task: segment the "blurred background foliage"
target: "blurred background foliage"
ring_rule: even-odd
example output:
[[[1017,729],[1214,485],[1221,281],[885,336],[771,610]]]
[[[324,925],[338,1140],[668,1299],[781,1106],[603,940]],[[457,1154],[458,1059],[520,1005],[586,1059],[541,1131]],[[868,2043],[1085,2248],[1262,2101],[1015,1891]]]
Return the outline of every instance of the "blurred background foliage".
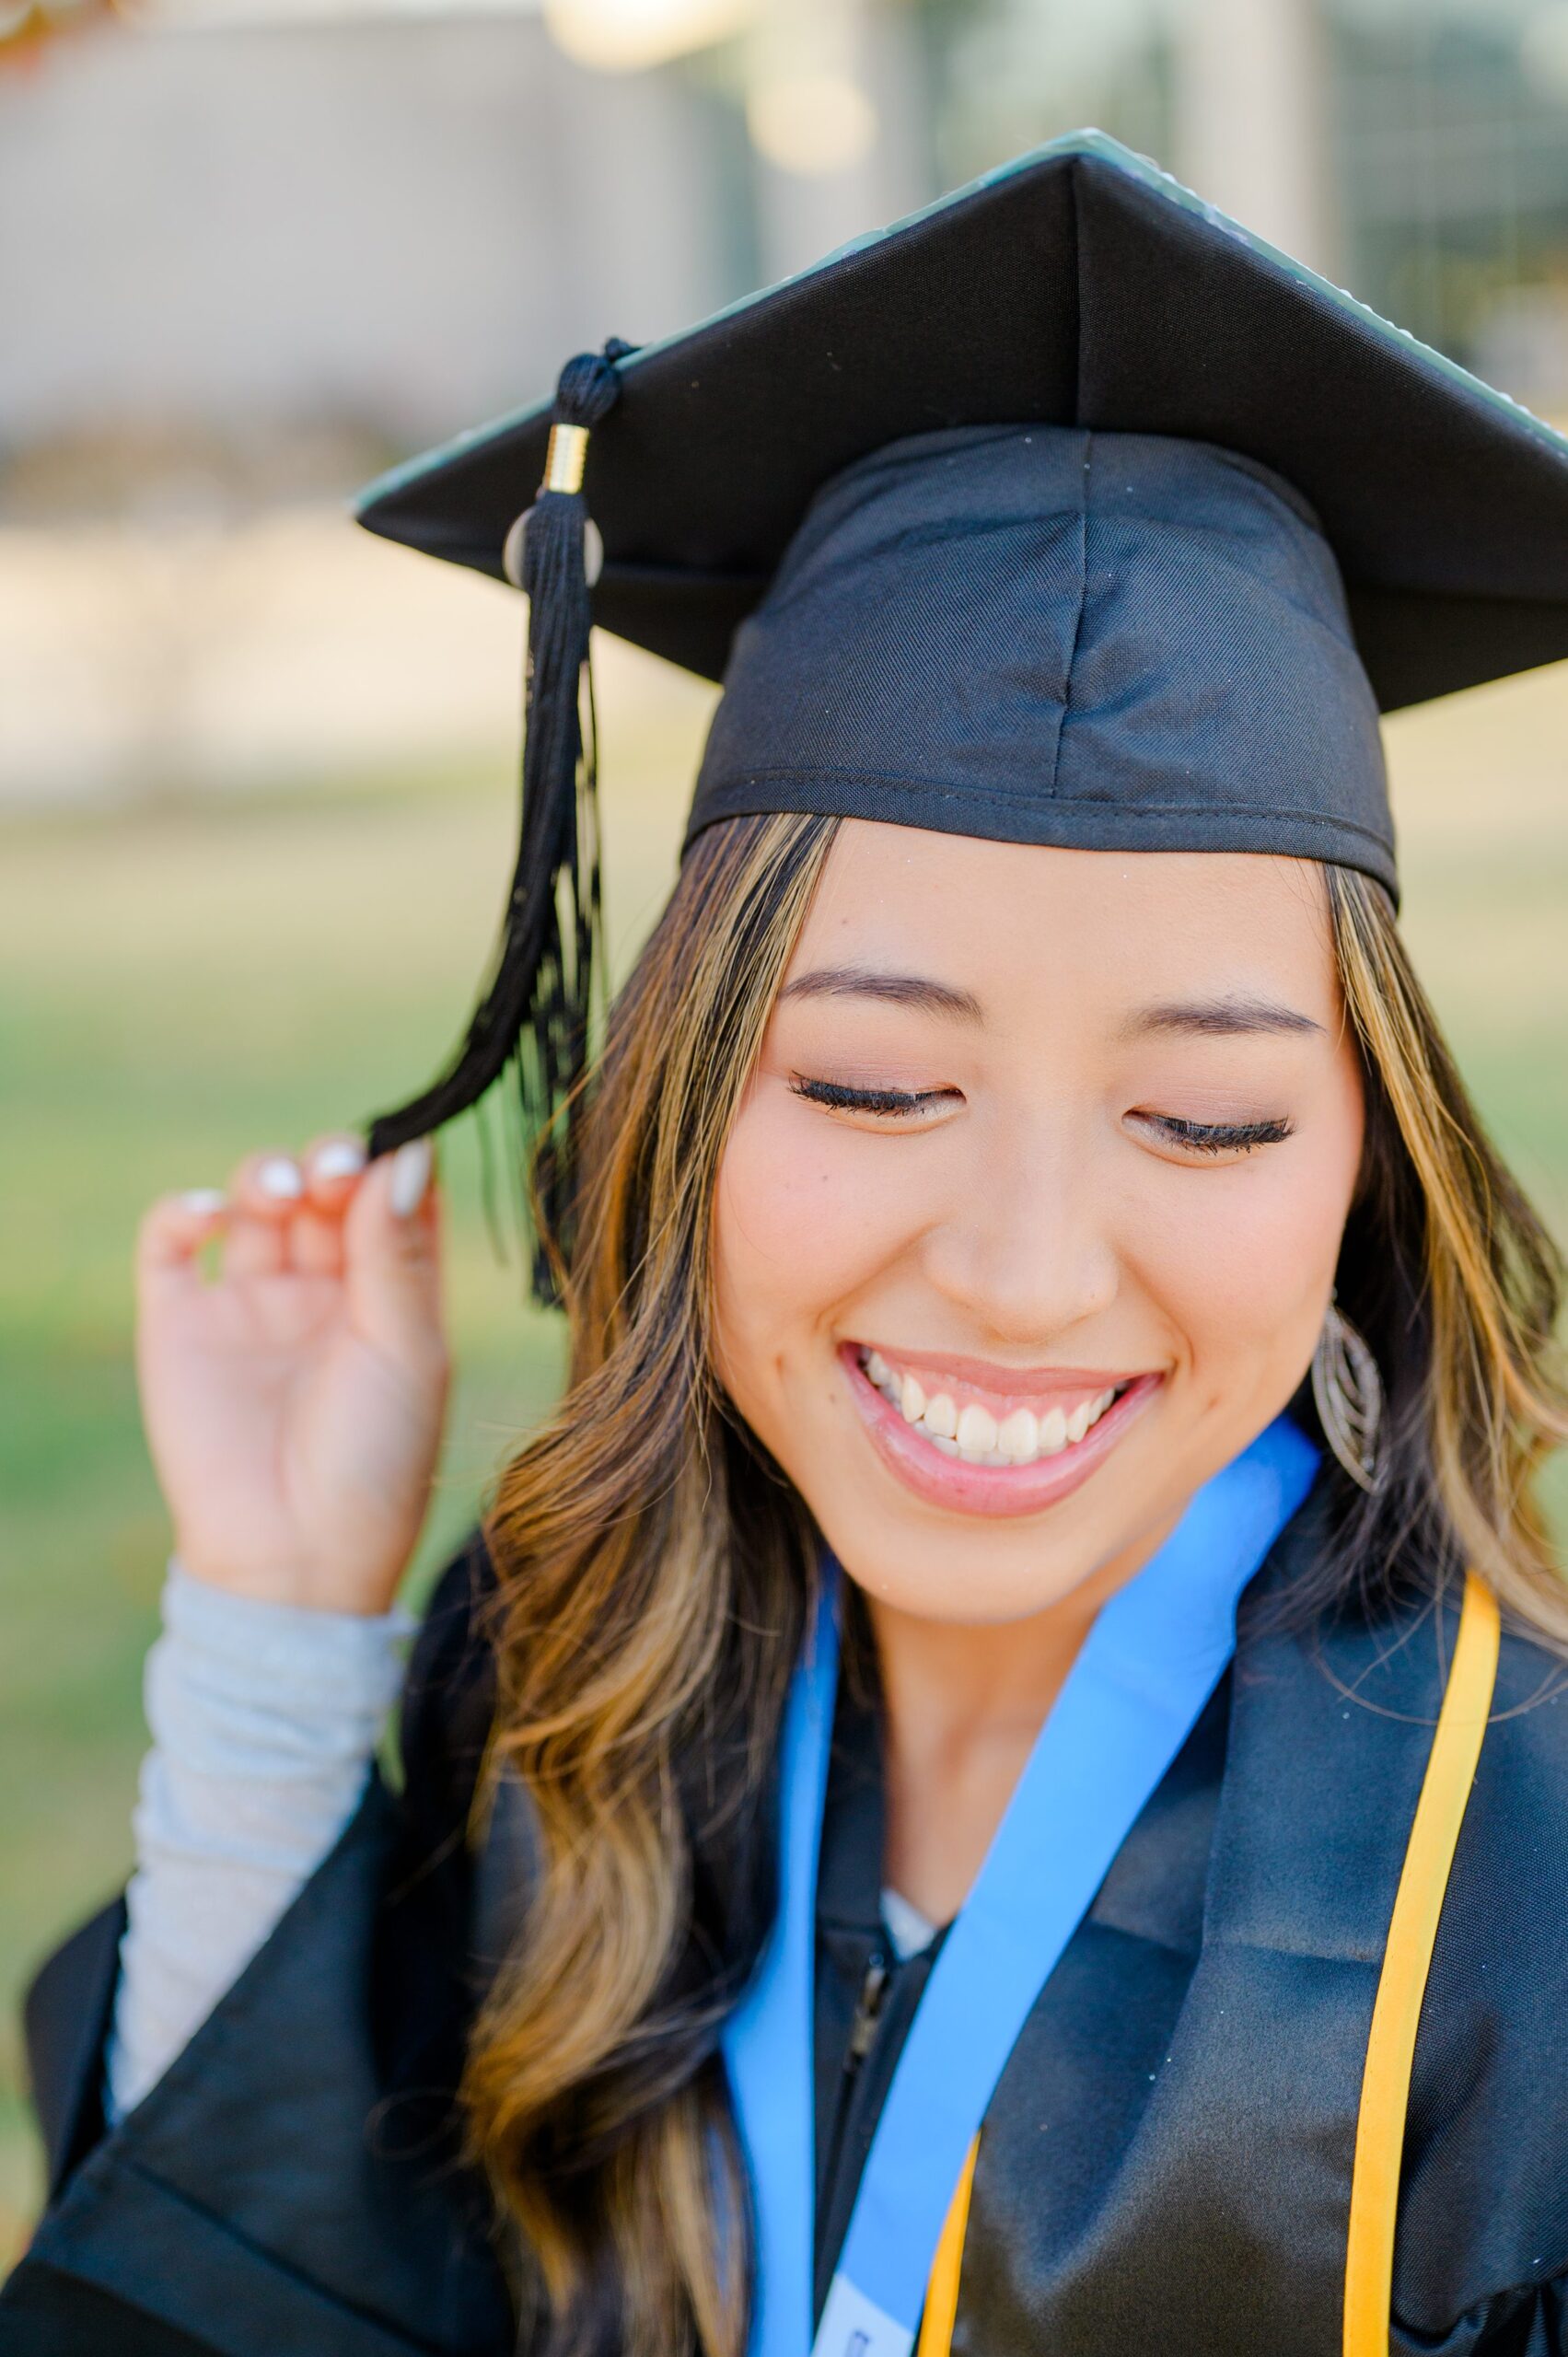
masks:
[[[0,2263],[18,2246],[38,2189],[22,2094],[15,2001],[30,1965],[123,1872],[141,1730],[139,1681],[168,1538],[135,1414],[128,1251],[140,1209],[164,1188],[220,1182],[244,1151],[361,1120],[409,1093],[446,1055],[468,1010],[509,867],[520,616],[508,592],[365,540],[343,517],[343,494],[388,460],[547,389],[562,355],[612,331],[641,340],[668,331],[1036,142],[1092,120],[1544,414],[1568,418],[1568,0],[0,0]],[[1561,1234],[1568,1227],[1568,666],[1399,718],[1388,727],[1412,944],[1487,1116]],[[558,1380],[559,1337],[486,1238],[473,1123],[443,1139],[459,1377],[439,1492],[412,1579],[424,1583]],[[611,643],[598,649],[610,921],[620,971],[666,891],[711,692]]]

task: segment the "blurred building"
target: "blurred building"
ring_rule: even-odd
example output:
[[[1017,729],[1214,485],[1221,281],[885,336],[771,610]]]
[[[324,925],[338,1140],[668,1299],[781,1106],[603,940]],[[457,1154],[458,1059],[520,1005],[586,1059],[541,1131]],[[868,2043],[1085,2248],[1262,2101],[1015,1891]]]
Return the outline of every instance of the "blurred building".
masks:
[[[0,80],[0,315],[7,321],[0,369],[0,432],[13,448],[112,431],[134,437],[193,426],[212,437],[343,430],[402,448],[538,390],[544,357],[616,330],[634,338],[676,322],[738,266],[726,252],[720,137],[692,84],[588,75],[563,58],[536,16],[455,14],[451,17],[103,29],[53,44],[25,75]]]
[[[0,75],[0,447],[16,456],[101,435],[297,440],[330,429],[401,449],[538,394],[561,354],[611,329],[639,341],[663,332],[1032,143],[1085,120],[1100,122],[1420,333],[1550,407],[1568,401],[1568,0],[127,0],[139,14],[87,20]]]
[[[294,0],[181,8],[175,0],[133,22],[104,16],[29,52],[24,69],[0,74],[0,447],[17,459],[110,437],[145,465],[161,441],[181,436],[196,467],[226,442],[237,468],[263,471],[282,441],[331,460],[330,435],[401,451],[543,392],[562,355],[612,331],[645,342],[925,197],[931,181],[916,76],[903,68],[910,22],[895,11],[844,52],[838,97],[877,89],[878,116],[823,125],[836,91],[819,77],[792,131],[784,75],[800,24],[780,46],[780,84],[749,134],[741,84],[726,55],[635,71],[603,71],[574,58],[533,6],[313,7]],[[826,27],[840,47],[851,13],[833,2]],[[792,135],[806,160],[790,169]]]
[[[1096,121],[1166,164],[1213,200],[1349,286],[1365,300],[1539,410],[1568,413],[1568,0],[1103,0],[1088,10],[1074,0],[978,0],[950,12],[947,63],[936,78],[943,177],[956,179],[1018,145],[1079,121]]]
[[[666,333],[1043,139],[1094,122],[1174,169],[1208,197],[1539,410],[1568,416],[1568,0],[0,0],[0,804],[151,795],[436,760],[465,743],[494,760],[515,730],[517,613],[482,584],[453,582],[346,531],[335,503],[383,462],[545,393],[563,355],[612,331],[640,342]]]

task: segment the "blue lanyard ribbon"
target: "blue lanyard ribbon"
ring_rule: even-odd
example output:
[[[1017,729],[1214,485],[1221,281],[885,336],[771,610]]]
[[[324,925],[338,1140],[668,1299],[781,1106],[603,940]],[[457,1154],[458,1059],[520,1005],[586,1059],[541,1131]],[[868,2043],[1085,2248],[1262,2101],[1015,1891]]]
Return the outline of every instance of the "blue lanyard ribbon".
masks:
[[[836,1577],[824,1580],[820,1608],[788,1697],[783,1735],[780,1909],[752,1980],[725,2031],[724,2049],[739,2133],[751,2175],[757,2236],[751,2357],[910,2357],[940,2230],[965,2158],[1017,2035],[1135,1820],[1179,1751],[1234,1652],[1237,1603],[1312,1484],[1318,1451],[1283,1417],[1193,1497],[1172,1534],[1138,1574],[1104,1604],[1042,1728],[967,1901],[944,1941],[909,2034],[873,2141],[820,2325],[813,2340],[814,2142],[813,2066],[816,1882],[838,1672]]]

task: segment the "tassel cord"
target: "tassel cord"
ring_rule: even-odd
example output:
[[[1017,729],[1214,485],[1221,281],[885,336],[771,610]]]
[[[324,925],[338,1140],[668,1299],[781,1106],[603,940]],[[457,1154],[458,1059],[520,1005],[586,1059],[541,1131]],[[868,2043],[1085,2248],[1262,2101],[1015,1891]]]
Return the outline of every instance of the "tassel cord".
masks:
[[[569,446],[564,487],[552,489],[554,434],[547,480],[528,511],[523,533],[522,585],[529,601],[518,847],[501,931],[468,1033],[445,1072],[421,1096],[371,1123],[367,1143],[372,1157],[436,1129],[475,1103],[512,1062],[532,1161],[536,1231],[534,1289],[542,1301],[558,1300],[557,1266],[570,1264],[577,1097],[587,1065],[595,970],[600,966],[602,919],[594,719],[588,656],[592,607],[585,563],[586,502],[580,485],[582,440]],[[602,354],[578,355],[562,373],[553,414],[555,426],[588,431],[604,418],[620,394],[617,361],[633,347],[612,340]]]

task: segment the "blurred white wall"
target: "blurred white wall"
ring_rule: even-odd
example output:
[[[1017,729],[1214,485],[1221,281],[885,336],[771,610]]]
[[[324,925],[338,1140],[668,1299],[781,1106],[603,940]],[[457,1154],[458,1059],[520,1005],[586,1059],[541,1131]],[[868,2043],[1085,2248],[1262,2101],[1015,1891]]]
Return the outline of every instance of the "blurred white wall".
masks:
[[[764,284],[807,267],[844,242],[913,211],[936,195],[933,145],[934,93],[912,6],[900,0],[759,0],[743,55],[759,280]]]
[[[264,25],[225,31],[105,29],[54,41],[28,72],[0,75],[0,440],[10,444],[194,417],[214,427],[334,418],[376,428],[400,445],[435,438],[545,391],[566,354],[612,332],[641,342],[700,315],[725,287],[725,208],[698,92],[678,76],[592,75],[562,56],[535,16]]]
[[[725,71],[598,72],[571,60],[528,5],[399,17],[380,0],[339,19],[259,0],[251,22],[82,30],[0,78],[0,811],[509,761],[517,734],[521,614],[509,594],[370,540],[308,493],[344,489],[393,449],[423,445],[545,394],[564,356],[613,332],[642,343],[925,199],[924,110],[905,8],[873,0],[770,0]],[[768,100],[771,155],[747,142],[747,75]]]
[[[1185,0],[1174,16],[1174,169],[1203,197],[1294,256],[1337,278],[1342,273],[1340,224],[1335,217],[1330,183],[1330,144],[1325,120],[1327,59],[1322,0]]]

